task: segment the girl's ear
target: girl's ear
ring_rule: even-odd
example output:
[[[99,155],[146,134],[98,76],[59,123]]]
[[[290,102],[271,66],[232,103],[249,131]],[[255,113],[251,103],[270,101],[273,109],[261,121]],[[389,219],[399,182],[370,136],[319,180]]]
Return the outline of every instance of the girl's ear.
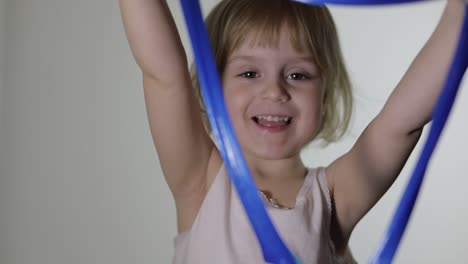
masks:
[[[320,133],[324,127],[326,121],[327,109],[328,111],[327,106],[329,103],[327,102],[328,96],[328,94],[325,88],[325,85],[323,85],[322,88],[323,89],[322,94],[321,108],[320,111],[321,111],[320,116]]]
[[[321,85],[322,93],[322,97],[321,104],[322,102],[322,107],[324,110],[326,103],[327,105],[328,93],[326,89],[326,85],[324,84]]]

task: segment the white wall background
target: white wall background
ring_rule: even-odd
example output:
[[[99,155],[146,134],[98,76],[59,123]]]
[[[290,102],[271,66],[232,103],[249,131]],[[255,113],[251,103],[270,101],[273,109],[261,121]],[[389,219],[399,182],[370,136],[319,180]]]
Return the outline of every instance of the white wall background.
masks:
[[[0,138],[5,144],[1,147],[0,192],[0,264],[87,264],[170,263],[173,251],[172,242],[176,232],[174,204],[162,176],[148,128],[139,71],[133,60],[122,28],[117,1],[71,0],[6,0],[8,4],[0,3],[0,50],[4,51],[5,57],[0,59],[0,88],[0,116],[4,114],[3,127],[0,119]],[[378,111],[386,98],[433,29],[441,13],[443,2],[432,2],[420,4],[381,8],[334,8],[333,12],[340,31],[345,54],[356,89],[356,115],[351,134],[357,135]],[[468,109],[468,89],[466,79],[447,130],[430,167],[421,197],[395,263],[468,263],[468,227],[468,205],[465,194],[468,183],[468,126],[464,114]],[[351,246],[359,262],[366,262],[383,234],[416,158],[414,154],[395,186],[357,228],[351,241]],[[304,156],[310,166],[323,165],[349,149],[356,136],[350,136],[326,150],[306,149]],[[184,27],[177,2],[171,0],[170,5],[175,12],[178,25]],[[205,1],[205,10],[216,1]],[[1,31],[6,20],[7,25],[6,32]]]
[[[2,171],[4,167],[3,163],[4,159],[3,157],[5,153],[4,152],[3,142],[4,136],[4,128],[3,119],[4,115],[3,106],[3,93],[5,81],[4,75],[5,67],[5,59],[4,55],[5,49],[5,32],[6,24],[5,0],[0,0],[0,237],[5,237],[6,231],[5,233],[6,226],[5,217],[2,217],[5,213],[6,198],[4,189],[6,176]],[[4,263],[6,254],[5,247],[6,249],[6,239],[0,239],[0,263]]]

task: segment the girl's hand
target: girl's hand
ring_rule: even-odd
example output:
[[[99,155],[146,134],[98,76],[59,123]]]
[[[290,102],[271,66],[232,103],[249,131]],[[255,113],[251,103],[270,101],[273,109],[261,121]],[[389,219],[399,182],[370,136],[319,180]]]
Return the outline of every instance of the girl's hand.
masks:
[[[464,11],[461,10],[465,10],[465,6],[468,4],[468,0],[447,0],[446,9],[448,9],[448,13],[453,12],[460,14],[459,13]],[[449,15],[450,17],[450,14]]]
[[[468,0],[447,0],[448,3],[446,4],[451,5],[457,5],[461,4],[464,5],[468,4]]]

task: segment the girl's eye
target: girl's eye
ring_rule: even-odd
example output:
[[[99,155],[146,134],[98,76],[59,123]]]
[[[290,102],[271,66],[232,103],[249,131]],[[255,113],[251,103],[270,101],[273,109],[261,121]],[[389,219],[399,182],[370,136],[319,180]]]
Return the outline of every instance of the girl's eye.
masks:
[[[251,79],[258,77],[258,73],[254,71],[246,71],[248,72],[244,72],[239,75],[240,77],[249,78],[253,78]]]
[[[307,75],[302,73],[291,73],[293,74],[289,74],[286,78],[286,79],[291,80],[307,80],[311,78]]]

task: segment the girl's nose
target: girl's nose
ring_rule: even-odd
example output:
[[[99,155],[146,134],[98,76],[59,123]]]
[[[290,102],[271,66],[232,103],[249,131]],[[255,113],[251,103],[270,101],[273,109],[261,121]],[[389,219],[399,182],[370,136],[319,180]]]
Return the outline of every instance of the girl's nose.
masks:
[[[286,84],[284,84],[280,81],[273,81],[265,84],[264,90],[263,93],[263,98],[277,102],[285,102],[289,100],[290,96],[287,89]]]

